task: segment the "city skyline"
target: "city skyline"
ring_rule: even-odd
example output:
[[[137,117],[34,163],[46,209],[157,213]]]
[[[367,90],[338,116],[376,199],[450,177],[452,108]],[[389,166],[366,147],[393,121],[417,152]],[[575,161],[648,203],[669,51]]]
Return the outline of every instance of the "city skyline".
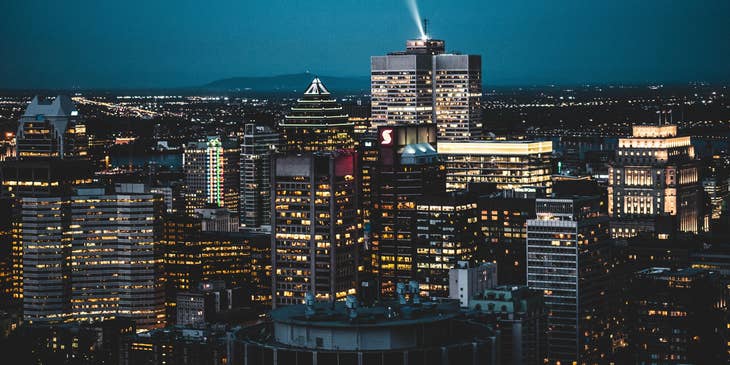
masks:
[[[567,0],[558,3],[407,0],[347,2],[194,3],[184,0],[147,4],[98,2],[36,3],[0,5],[0,31],[12,29],[0,49],[0,189],[0,349],[18,364],[193,365],[359,365],[718,364],[730,362],[730,83],[730,48],[722,19],[730,4],[642,2],[583,3]],[[73,88],[34,90],[34,83],[61,84],[76,83]],[[157,85],[182,82],[189,86],[117,88],[142,82]],[[532,85],[498,86],[510,80],[531,80]],[[230,77],[241,71],[249,75],[272,73],[280,76]],[[339,76],[369,68],[369,76]],[[120,86],[101,88],[83,87],[104,82]],[[632,83],[610,83],[615,77]]]
[[[4,3],[0,12],[8,18],[0,23],[0,33],[10,35],[0,47],[4,60],[0,69],[0,86],[9,89],[175,88],[200,86],[221,78],[289,74],[307,71],[328,76],[367,76],[368,56],[400,49],[404,40],[418,37],[419,31],[404,1],[377,1],[365,3],[343,3],[327,1],[303,4],[275,1],[264,4],[228,3],[205,7],[189,3],[111,4],[78,2],[74,4]],[[657,0],[635,4],[625,1],[602,4],[584,4],[572,1],[556,6],[534,2],[508,3],[464,1],[458,6],[447,6],[431,1],[418,2],[421,16],[430,19],[430,32],[434,38],[447,40],[452,50],[482,55],[483,81],[486,86],[600,83],[676,83],[692,81],[721,82],[730,80],[730,73],[725,66],[730,60],[730,46],[723,38],[730,30],[721,15],[730,12],[730,3],[712,0],[701,3],[674,4],[670,7]],[[54,54],[50,57],[27,57],[39,54]],[[681,24],[702,24],[687,28]]]

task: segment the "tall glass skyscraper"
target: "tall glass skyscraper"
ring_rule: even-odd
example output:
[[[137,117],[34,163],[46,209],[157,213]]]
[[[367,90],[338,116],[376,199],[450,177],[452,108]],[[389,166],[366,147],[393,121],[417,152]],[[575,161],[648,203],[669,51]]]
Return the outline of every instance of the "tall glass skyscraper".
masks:
[[[66,275],[63,268],[64,264],[45,262],[65,255],[65,250],[69,249],[68,240],[58,233],[68,227],[67,220],[61,214],[68,206],[67,202],[74,186],[91,182],[92,170],[86,154],[86,129],[82,117],[69,97],[61,95],[52,100],[34,97],[21,116],[18,124],[16,157],[2,162],[2,191],[14,202],[12,225],[13,234],[11,256],[12,295],[14,299],[23,299],[25,289],[30,296],[27,301],[29,318],[37,319],[43,317],[57,320],[60,307],[53,297],[67,289],[50,283]],[[26,262],[23,256],[28,253]],[[26,267],[30,272],[24,274]]]
[[[279,144],[279,135],[269,127],[246,123],[244,131],[243,142],[241,146],[240,169],[240,205],[239,209],[241,226],[253,228],[270,225],[270,204],[271,162],[272,155],[276,152]]]
[[[444,168],[438,157],[435,125],[417,125],[386,126],[378,128],[378,141],[379,153],[373,178],[372,191],[373,207],[372,212],[371,265],[374,273],[380,283],[382,295],[393,296],[398,283],[416,280],[417,268],[417,199],[436,195],[445,192],[445,179]]]
[[[599,197],[578,197],[536,199],[536,219],[527,220],[527,283],[529,287],[543,292],[548,315],[547,323],[548,357],[551,363],[596,363],[601,356],[602,351],[601,342],[609,338],[605,321],[607,308],[609,268],[608,259],[611,245],[608,230],[608,218],[601,210]]]
[[[389,53],[385,56],[372,56],[371,61],[371,127],[374,132],[379,126],[389,125],[431,123],[437,123],[439,140],[465,140],[478,139],[482,136],[481,105],[482,87],[481,56],[445,53],[445,44],[443,40],[427,39],[407,40],[405,51]]]
[[[238,145],[235,141],[223,139],[217,136],[209,136],[204,141],[190,142],[185,147],[183,162],[185,174],[186,189],[185,194],[186,206],[185,210],[186,214],[194,214],[195,209],[203,208],[207,206],[217,206],[226,208],[232,212],[238,212],[239,197],[238,193],[240,176],[237,170],[240,156],[240,150]]]
[[[272,191],[272,297],[273,307],[303,303],[306,293],[311,292],[318,300],[329,301],[340,300],[355,293],[358,269],[358,251],[362,242],[361,227],[358,221],[357,209],[358,190],[356,157],[353,151],[326,151],[278,156],[274,161]]]
[[[71,319],[84,322],[92,322],[125,317],[134,321],[138,329],[165,327],[164,291],[162,278],[162,212],[163,204],[159,195],[153,195],[141,184],[117,184],[115,191],[110,194],[99,188],[80,188],[70,202],[71,223],[69,232],[70,246]]]

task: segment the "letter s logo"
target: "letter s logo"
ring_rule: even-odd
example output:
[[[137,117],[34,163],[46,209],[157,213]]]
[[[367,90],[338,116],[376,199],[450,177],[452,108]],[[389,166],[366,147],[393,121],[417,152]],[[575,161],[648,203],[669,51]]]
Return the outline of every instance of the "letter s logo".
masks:
[[[391,145],[393,141],[392,138],[392,134],[393,130],[391,129],[383,129],[381,132],[381,145]]]

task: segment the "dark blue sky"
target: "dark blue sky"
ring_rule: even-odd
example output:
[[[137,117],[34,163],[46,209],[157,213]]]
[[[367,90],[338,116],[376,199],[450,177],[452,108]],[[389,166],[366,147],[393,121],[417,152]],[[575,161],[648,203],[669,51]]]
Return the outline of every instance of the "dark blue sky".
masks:
[[[369,56],[402,49],[405,39],[419,35],[404,0],[276,0],[256,1],[118,0],[74,1],[1,0],[0,11],[0,88],[172,87],[203,84],[219,78],[294,73],[309,70],[323,75],[366,76],[369,71]],[[430,19],[432,36],[446,40],[448,50],[481,54],[486,85],[547,84],[630,82],[730,81],[730,0],[645,0],[565,1],[420,0],[420,13]]]

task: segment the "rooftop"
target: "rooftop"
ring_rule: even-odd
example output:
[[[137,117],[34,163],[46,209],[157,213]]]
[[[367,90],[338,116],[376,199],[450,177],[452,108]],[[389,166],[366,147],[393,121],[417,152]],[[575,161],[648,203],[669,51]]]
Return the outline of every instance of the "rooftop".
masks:
[[[72,100],[68,96],[60,95],[51,101],[51,100],[34,96],[31,102],[26,109],[22,117],[34,117],[40,115],[47,117],[67,117],[75,115],[77,112],[76,108]]]
[[[479,141],[457,142],[438,142],[438,153],[443,154],[464,155],[462,154],[485,155],[525,155],[545,153],[553,153],[552,141],[538,141],[519,140],[515,141]]]
[[[323,302],[314,304],[314,313],[307,317],[305,312],[307,305],[295,305],[278,308],[271,312],[271,317],[274,322],[278,322],[305,326],[320,327],[379,327],[402,326],[440,321],[454,318],[459,315],[458,301],[449,300],[434,302],[424,302],[420,304],[401,304],[397,301],[390,301],[369,307],[356,307],[357,316],[351,320],[350,309],[346,308],[346,302],[335,302],[334,306],[330,303]]]

